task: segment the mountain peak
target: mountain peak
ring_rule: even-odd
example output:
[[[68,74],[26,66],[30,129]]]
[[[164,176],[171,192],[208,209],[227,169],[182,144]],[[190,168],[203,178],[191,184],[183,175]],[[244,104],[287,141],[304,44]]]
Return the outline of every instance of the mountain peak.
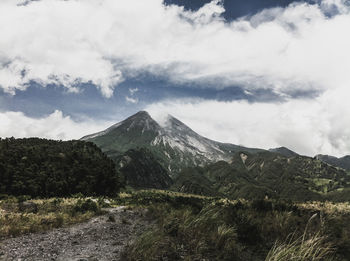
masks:
[[[129,118],[134,117],[149,118],[151,118],[150,114],[146,111],[142,110],[143,111],[140,111],[129,117]]]
[[[153,119],[147,111],[140,111],[133,115],[132,115],[123,121],[120,122],[114,125],[105,131],[116,129],[114,128],[119,128],[123,129],[127,132],[131,131],[132,130],[139,130],[143,133],[146,131],[153,131],[158,132],[161,128],[159,124]]]
[[[157,118],[158,122],[152,118],[148,112],[141,111],[137,113],[101,132],[83,137],[82,139],[94,142],[108,155],[113,158],[131,149],[140,148],[148,148],[162,163],[163,167],[174,173],[180,171],[182,167],[199,165],[220,160],[229,160],[233,152],[244,148],[231,144],[224,144],[206,138],[198,134],[185,124],[171,115],[164,117]],[[249,150],[247,147],[243,149]]]
[[[158,132],[161,128],[157,122],[153,119],[147,111],[140,111],[133,115],[132,115],[126,119],[113,125],[105,130],[94,134],[83,137],[82,140],[87,140],[91,139],[111,133],[115,130],[117,129],[121,129],[127,132],[137,129],[141,131],[142,134],[146,131],[153,131]]]

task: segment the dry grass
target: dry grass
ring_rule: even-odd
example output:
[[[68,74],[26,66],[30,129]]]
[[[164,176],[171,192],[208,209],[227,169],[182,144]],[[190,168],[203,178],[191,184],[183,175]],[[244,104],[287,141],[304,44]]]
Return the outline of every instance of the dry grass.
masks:
[[[265,260],[268,261],[283,261],[287,260],[298,261],[309,261],[328,260],[332,260],[332,254],[334,250],[330,245],[326,243],[326,237],[320,235],[320,233],[315,233],[317,234],[312,235],[307,238],[303,237],[300,237],[295,240],[294,241],[290,240],[286,242],[279,243],[277,242],[268,254]]]
[[[287,260],[298,261],[309,261],[330,260],[334,259],[332,255],[335,249],[333,248],[331,244],[327,242],[327,237],[323,235],[321,231],[314,233],[308,233],[308,226],[312,220],[319,216],[315,213],[309,220],[306,226],[304,233],[301,237],[294,239],[294,234],[291,234],[288,239],[284,242],[278,242],[277,240],[273,247],[269,252],[265,260],[266,261],[283,261]]]
[[[83,203],[87,201],[87,199],[80,200],[75,198],[63,199],[57,199],[57,198],[41,200],[31,200],[26,202],[32,204],[35,208],[24,210],[20,208],[20,204],[14,197],[13,199],[0,201],[0,238],[5,238],[11,236],[17,236],[22,234],[42,231],[86,221],[100,213],[99,208],[97,208],[98,211],[89,209],[85,210],[77,208]]]
[[[305,209],[321,211],[325,213],[326,214],[349,214],[350,212],[350,203],[348,202],[336,203],[325,201],[327,202],[322,202],[316,201],[318,202],[311,202],[301,203],[297,205]]]
[[[212,199],[212,197],[205,196],[194,194],[184,193],[172,191],[166,190],[149,189],[147,190],[141,190],[137,191],[140,193],[145,192],[156,194],[160,194],[167,195],[174,197],[181,197],[190,198],[207,199]]]

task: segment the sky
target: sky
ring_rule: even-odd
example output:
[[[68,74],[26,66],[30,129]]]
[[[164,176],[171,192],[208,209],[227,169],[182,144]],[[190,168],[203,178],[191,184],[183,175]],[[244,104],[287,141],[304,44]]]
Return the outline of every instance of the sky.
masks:
[[[350,0],[319,0],[301,1],[279,0],[143,0],[0,0],[0,137],[38,137],[63,140],[78,139],[85,135],[100,131],[140,110],[147,110],[156,120],[168,113],[179,119],[200,134],[214,140],[252,147],[269,148],[285,146],[301,154],[312,156],[320,153],[338,156],[350,155],[350,32]]]

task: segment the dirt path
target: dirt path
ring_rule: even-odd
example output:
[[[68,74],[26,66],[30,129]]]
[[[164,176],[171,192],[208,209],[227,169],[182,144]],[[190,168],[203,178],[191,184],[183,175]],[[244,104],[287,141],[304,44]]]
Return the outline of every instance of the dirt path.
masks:
[[[31,260],[62,260],[85,261],[104,261],[120,260],[120,255],[126,245],[145,229],[150,224],[143,218],[144,212],[137,210],[128,210],[123,207],[107,209],[108,214],[94,218],[88,222],[76,225],[66,228],[61,228],[42,233],[30,234],[14,238],[8,239],[0,243],[0,260],[14,260],[18,261]]]

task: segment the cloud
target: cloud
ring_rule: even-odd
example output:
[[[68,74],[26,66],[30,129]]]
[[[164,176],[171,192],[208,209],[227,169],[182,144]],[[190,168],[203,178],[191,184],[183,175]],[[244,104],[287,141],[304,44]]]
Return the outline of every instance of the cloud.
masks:
[[[14,137],[18,138],[29,137],[37,137],[53,139],[61,139],[63,140],[78,139],[86,135],[97,132],[110,126],[114,123],[110,122],[97,122],[89,119],[79,122],[73,120],[68,116],[64,116],[61,111],[56,110],[56,111],[46,117],[40,118],[33,118],[26,116],[21,112],[0,112],[0,137]]]
[[[134,95],[135,93],[139,91],[139,89],[137,88],[129,88],[129,91],[130,95]]]
[[[127,96],[125,97],[127,102],[135,104],[136,104],[140,101],[136,98],[130,97]]]
[[[341,156],[350,154],[350,123],[347,119],[350,114],[350,108],[348,104],[350,97],[349,91],[342,94],[337,91],[328,91],[316,99],[292,99],[282,103],[249,103],[245,101],[221,102],[217,101],[189,100],[166,101],[150,105],[146,108],[156,120],[162,120],[164,113],[172,114],[202,135],[215,140],[243,145],[248,147],[271,148],[285,146],[302,154],[312,156],[320,153]]]
[[[134,94],[138,92],[140,90],[137,88],[129,88],[129,92],[131,97],[127,96],[125,98],[128,103],[137,104],[139,102],[138,98],[136,98],[135,99]]]
[[[350,35],[348,31],[350,24],[349,6],[346,0],[325,0],[313,5],[302,3],[295,3],[285,8],[267,9],[253,16],[244,17],[228,24],[220,15],[225,11],[221,1],[215,0],[196,11],[187,11],[183,8],[175,5],[167,6],[160,0],[141,1],[137,0],[48,0],[42,1],[4,0],[0,3],[0,87],[9,93],[25,89],[32,80],[44,84],[61,84],[70,89],[76,90],[81,82],[90,82],[96,85],[105,97],[111,97],[116,86],[124,80],[146,72],[169,79],[173,82],[194,82],[214,88],[221,88],[238,84],[248,90],[264,88],[286,96],[298,90],[324,91],[350,85],[350,74],[346,71],[350,66]]]

